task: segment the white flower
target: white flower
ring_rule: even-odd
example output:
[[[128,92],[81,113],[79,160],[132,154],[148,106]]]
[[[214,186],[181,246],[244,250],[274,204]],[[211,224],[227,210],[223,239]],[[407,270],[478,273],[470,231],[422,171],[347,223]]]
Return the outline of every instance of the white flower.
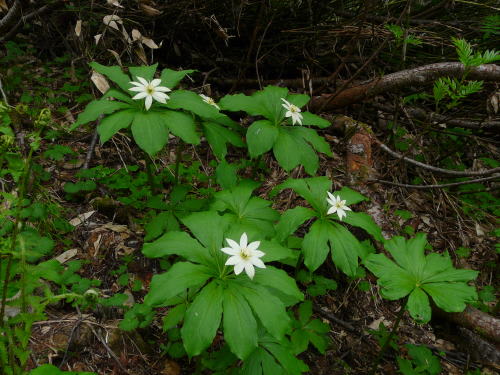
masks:
[[[284,102],[282,105],[287,111],[285,114],[286,117],[291,117],[292,119],[292,124],[294,125],[297,123],[302,126],[302,122],[303,116],[302,116],[300,108],[290,103],[286,100],[283,98],[280,99]]]
[[[129,89],[130,91],[139,92],[131,99],[137,100],[145,98],[145,107],[147,111],[150,108],[154,99],[159,102],[164,103],[170,98],[165,92],[169,92],[171,91],[168,87],[160,86],[161,79],[153,79],[152,81],[148,81],[141,77],[137,77],[138,82],[132,81],[131,84],[135,86]]]
[[[257,249],[260,244],[260,241],[251,242],[249,245],[248,242],[247,233],[242,233],[239,244],[232,239],[226,238],[226,240],[230,247],[221,248],[221,251],[232,256],[226,261],[225,265],[234,265],[234,271],[236,275],[240,274],[244,269],[248,276],[253,279],[255,272],[254,267],[265,268],[264,263],[259,258],[265,255],[265,253]]]
[[[346,207],[346,202],[345,200],[341,200],[340,196],[333,196],[330,192],[326,192],[328,193],[327,202],[332,206],[327,210],[327,215],[329,215],[336,212],[340,220],[347,215],[345,211],[352,211],[347,205]]]
[[[198,95],[203,99],[203,101],[215,107],[219,110],[220,110],[220,107],[216,104],[215,100],[208,96],[201,94]]]

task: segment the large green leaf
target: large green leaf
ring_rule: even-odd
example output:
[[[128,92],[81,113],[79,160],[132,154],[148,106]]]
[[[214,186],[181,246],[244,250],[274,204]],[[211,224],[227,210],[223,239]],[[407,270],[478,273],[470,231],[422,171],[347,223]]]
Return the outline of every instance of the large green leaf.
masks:
[[[129,76],[123,72],[119,66],[105,66],[100,64],[96,62],[93,62],[89,65],[96,71],[104,75],[117,84],[120,88],[126,92],[128,92],[128,89],[132,87],[130,83],[131,80]]]
[[[348,224],[364,229],[368,233],[375,239],[378,241],[383,242],[384,238],[382,234],[381,228],[376,224],[371,216],[363,212],[356,212],[348,211],[346,217],[344,217],[343,221]]]
[[[439,255],[441,254],[431,253],[426,258],[426,266],[422,275],[422,281],[426,283],[441,282],[446,282],[469,281],[474,279],[478,276],[478,271],[463,269],[454,269],[449,254]]]
[[[426,291],[430,295],[437,306],[447,312],[460,312],[464,310],[466,306],[466,302],[472,302],[477,300],[478,298],[475,288],[462,282],[452,283],[454,282],[437,282],[435,283],[426,283],[422,285],[422,289]]]
[[[309,102],[310,98],[308,95],[304,94],[287,94],[289,95],[285,98],[289,103],[293,104],[298,107],[301,108],[307,104]]]
[[[208,211],[204,212],[197,212],[182,218],[181,220],[204,246],[212,251],[216,250],[221,254],[223,253],[219,251],[222,246],[223,239],[223,235],[229,223],[226,218],[221,217],[216,211]]]
[[[105,117],[100,123],[97,129],[98,133],[100,137],[101,143],[105,143],[107,141],[115,134],[120,130],[129,127],[135,116],[136,112],[134,109],[126,109]]]
[[[283,246],[276,242],[272,241],[261,240],[260,243],[259,250],[263,251],[266,254],[261,258],[265,262],[269,262],[278,260],[289,259],[293,259],[297,257],[296,251],[293,251],[288,248]]]
[[[179,137],[185,142],[191,144],[197,145],[200,143],[200,139],[196,131],[196,124],[194,120],[192,115],[182,112],[165,110],[165,111],[160,112],[161,116],[163,119],[170,132]]]
[[[206,266],[185,262],[177,262],[168,271],[162,274],[153,276],[150,286],[150,289],[144,300],[145,303],[151,306],[161,306],[167,304],[170,299],[186,291],[189,287],[199,286],[205,283],[211,276],[210,271]]]
[[[281,190],[289,188],[293,189],[298,194],[308,201],[311,206],[317,211],[318,215],[326,214],[327,206],[327,191],[331,191],[332,181],[327,177],[311,177],[313,178],[299,179],[289,179],[276,187],[273,191],[277,190]]]
[[[236,287],[248,302],[254,312],[268,332],[276,338],[279,339],[283,338],[289,327],[291,322],[286,310],[285,306],[281,300],[273,295],[263,286],[244,279],[244,281],[235,283]]]
[[[300,162],[304,167],[305,172],[311,175],[315,175],[317,170],[319,166],[319,159],[317,154],[309,144],[301,137],[293,133],[290,133],[295,140],[299,151],[300,149]]]
[[[195,70],[183,70],[177,71],[173,70],[166,68],[168,69],[163,69],[161,75],[162,85],[172,89],[177,86],[184,77],[188,74],[195,72]]]
[[[134,102],[132,98],[128,95],[123,92],[123,91],[112,88],[110,88],[102,97],[101,99],[112,98],[120,100],[126,102],[130,104]],[[133,91],[129,93],[133,94]]]
[[[314,211],[310,209],[305,207],[298,206],[294,208],[289,209],[282,214],[278,223],[276,226],[277,238],[279,242],[283,242],[286,238],[294,233],[300,225],[301,225],[306,221],[312,218],[316,215]]]
[[[161,115],[156,112],[137,112],[133,121],[131,128],[134,139],[141,149],[143,150],[151,156],[155,155],[158,152],[164,147],[168,140],[168,129]]]
[[[338,195],[340,196],[342,200],[346,200],[346,205],[350,205],[358,203],[362,201],[366,201],[369,199],[367,198],[356,191],[351,189],[347,187],[342,187],[342,189],[334,192],[332,194],[336,196]]]
[[[272,149],[279,135],[279,131],[277,127],[267,120],[260,120],[254,122],[247,130],[246,138],[248,146],[250,157],[254,158]]]
[[[423,290],[419,288],[415,288],[409,295],[407,304],[407,308],[410,314],[415,320],[424,322],[428,322],[431,318],[431,309],[428,297]]]
[[[281,167],[287,172],[291,170],[297,166],[301,163],[301,157],[303,152],[301,149],[301,145],[296,140],[288,131],[284,129],[280,129],[279,134],[273,147],[273,152],[276,159]]]
[[[198,263],[211,264],[211,257],[210,257],[207,249],[200,245],[198,241],[194,239],[184,232],[174,231],[170,231],[151,243],[145,243],[142,250],[143,254],[147,257],[152,258],[157,258],[170,255],[178,255],[190,261]]]
[[[147,65],[141,66],[129,67],[129,71],[134,81],[138,81],[136,77],[140,77],[146,79],[147,81],[151,81],[154,77],[158,64],[158,63],[148,66]]]
[[[316,131],[312,129],[304,127],[294,127],[291,132],[301,137],[313,146],[316,151],[321,152],[331,157],[333,155],[331,151],[330,146],[326,140],[322,136],[318,135]]]
[[[284,117],[286,111],[283,106],[282,98],[286,98],[288,94],[288,89],[283,87],[273,86],[267,86],[262,90],[257,92],[252,95],[259,104],[260,114],[269,119],[272,123],[276,125],[280,124]]]
[[[237,147],[244,147],[245,145],[241,138],[241,136],[233,131],[226,128],[222,126],[217,123],[211,121],[209,122],[202,122],[203,131],[207,140],[211,147],[214,154],[220,159],[224,159],[227,153],[227,142]]]
[[[259,272],[256,272],[253,281],[256,283],[260,284],[278,291],[284,294],[292,299],[293,303],[301,301],[304,299],[303,295],[298,288],[294,279],[292,278],[284,271],[271,266],[267,265],[265,269],[259,269]]]
[[[250,307],[238,289],[233,287],[232,288],[230,283],[224,291],[223,302],[223,317],[224,337],[232,352],[241,359],[243,360],[254,351],[257,346],[258,339],[257,330],[257,323]]]
[[[187,310],[185,316],[184,324],[181,330],[181,334],[186,352],[190,357],[198,355],[212,343],[220,324],[222,314],[223,288],[214,281],[212,281],[200,291],[192,303]]]
[[[312,224],[302,243],[302,249],[304,256],[304,263],[311,272],[315,271],[319,266],[323,264],[328,254],[329,250],[328,242],[330,234],[330,229],[331,225],[327,222],[323,220],[318,220]]]
[[[329,230],[329,239],[332,251],[331,255],[334,262],[347,276],[355,277],[358,265],[357,259],[362,252],[361,245],[355,236],[342,225],[335,223],[331,223]]]
[[[317,126],[321,128],[325,128],[331,125],[330,122],[316,115],[309,112],[302,112],[303,119],[302,121],[302,125],[310,125]]]
[[[248,96],[240,93],[240,94],[231,95],[227,95],[222,98],[219,103],[220,109],[236,112],[240,111],[244,111],[251,115],[262,115],[262,110],[258,102],[252,96]]]
[[[286,371],[287,374],[294,375],[299,375],[309,370],[308,366],[303,362],[292,354],[290,348],[285,347],[282,345],[272,342],[267,342],[262,345],[276,358]]]
[[[167,102],[166,107],[174,109],[184,109],[190,111],[203,118],[208,119],[216,119],[220,117],[219,111],[216,107],[205,102],[203,100],[199,95],[191,91],[183,90],[178,90],[169,94],[170,98]]]
[[[125,103],[104,99],[92,101],[88,104],[83,112],[79,114],[77,120],[70,128],[70,130],[74,130],[80,125],[93,121],[97,120],[100,115],[104,115],[112,113],[120,109],[125,109],[130,108],[130,105]]]

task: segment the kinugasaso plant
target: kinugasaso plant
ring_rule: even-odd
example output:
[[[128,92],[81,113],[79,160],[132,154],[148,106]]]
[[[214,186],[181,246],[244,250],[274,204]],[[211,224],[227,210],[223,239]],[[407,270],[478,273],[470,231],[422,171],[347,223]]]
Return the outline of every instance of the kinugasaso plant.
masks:
[[[302,94],[290,94],[287,88],[268,86],[250,96],[242,94],[228,95],[222,98],[219,104],[221,109],[231,111],[244,111],[253,116],[260,116],[264,119],[258,119],[247,129],[246,138],[249,154],[253,159],[271,150],[281,167],[288,171],[299,165],[303,165],[307,174],[314,175],[320,163],[316,152],[321,152],[328,156],[332,156],[328,143],[315,130],[304,126],[308,125],[325,128],[331,124],[326,120],[309,112],[303,112],[299,109],[306,105],[310,100],[309,96]]]
[[[217,157],[224,158],[227,151],[227,142],[239,147],[244,146],[240,136],[232,129],[238,128],[237,124],[221,113],[215,103],[191,91],[174,89],[186,75],[195,72],[191,70],[176,71],[169,69],[162,70],[159,78],[154,78],[158,63],[150,66],[129,67],[129,75],[116,66],[107,67],[94,62],[91,67],[111,80],[118,87],[109,89],[101,99],[90,102],[73,125],[72,129],[102,117],[97,129],[100,139],[104,143],[120,130],[130,128],[133,137],[139,147],[151,156],[159,152],[167,143],[170,132],[187,143],[196,145],[200,143],[199,131],[203,132]]]
[[[283,213],[276,227],[278,241],[282,242],[295,232],[304,222],[314,220],[308,232],[304,237],[302,244],[302,253],[304,257],[304,264],[312,271],[318,269],[330,252],[333,261],[337,267],[349,276],[355,276],[358,268],[358,258],[366,256],[367,252],[364,246],[342,223],[346,223],[363,229],[378,241],[384,241],[380,229],[368,214],[361,212],[354,212],[349,206],[367,199],[350,188],[344,188],[331,194],[332,181],[326,177],[315,177],[306,179],[289,179],[274,190],[292,189],[309,203],[312,208],[298,206],[288,210]]]

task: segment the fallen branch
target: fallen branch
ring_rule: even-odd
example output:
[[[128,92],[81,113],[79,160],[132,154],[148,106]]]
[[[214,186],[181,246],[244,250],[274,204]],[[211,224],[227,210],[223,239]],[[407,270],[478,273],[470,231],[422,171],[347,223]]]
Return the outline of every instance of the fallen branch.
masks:
[[[311,110],[340,108],[360,102],[368,98],[387,92],[392,92],[407,87],[415,85],[421,86],[425,84],[433,82],[437,79],[444,76],[455,77],[462,77],[465,71],[464,65],[459,62],[446,62],[442,63],[437,63],[401,71],[377,78],[366,83],[346,89],[336,94],[326,94],[312,98],[310,105]],[[473,79],[491,81],[500,81],[500,65],[490,64],[486,64],[476,67],[472,67],[468,73],[468,79]]]
[[[453,126],[471,129],[483,129],[500,128],[500,121],[490,120],[479,120],[461,119],[453,118],[433,112],[426,111],[422,109],[413,107],[404,107],[405,112],[415,118],[422,121],[445,123]],[[394,107],[378,103],[370,103],[374,107],[388,113],[392,113],[396,110]]]
[[[456,186],[474,183],[483,182],[494,180],[500,178],[500,174],[496,174],[496,175],[488,177],[470,180],[452,183],[445,184],[423,185],[415,185],[398,183],[389,181],[376,179],[377,180],[371,180],[366,183],[380,183],[395,186],[407,188],[420,189],[427,189],[440,188]]]
[[[15,0],[15,1],[8,11],[6,15],[1,19],[0,20],[0,35],[4,33],[13,26],[14,26],[21,16],[22,6],[21,1],[19,0]]]
[[[392,150],[387,146],[383,143],[375,139],[373,140],[386,152],[392,156],[398,159],[403,160],[411,164],[424,169],[429,170],[433,172],[455,176],[467,177],[476,176],[480,176],[489,175],[500,172],[500,167],[482,171],[459,171],[444,169],[432,166],[412,159]]]

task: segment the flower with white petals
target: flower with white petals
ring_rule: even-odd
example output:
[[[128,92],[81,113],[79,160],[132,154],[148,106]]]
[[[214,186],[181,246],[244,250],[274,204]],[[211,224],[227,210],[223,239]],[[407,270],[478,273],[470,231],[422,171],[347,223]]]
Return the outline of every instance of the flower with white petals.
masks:
[[[160,87],[161,79],[153,79],[152,81],[148,81],[141,77],[137,77],[138,82],[134,81],[130,82],[134,86],[128,90],[135,92],[139,92],[131,99],[137,100],[145,98],[145,107],[148,111],[152,104],[153,99],[161,103],[165,104],[169,97],[165,92],[169,92],[172,90],[167,87],[161,86]]]
[[[220,110],[220,108],[216,103],[214,99],[208,96],[201,94],[198,95],[203,99],[203,101],[215,107],[219,110]]]
[[[282,105],[287,111],[285,114],[286,117],[291,117],[292,121],[293,126],[297,123],[302,126],[302,122],[303,116],[302,116],[300,108],[290,103],[286,100],[283,98],[280,99],[284,102]]]
[[[226,240],[230,247],[221,248],[221,251],[232,256],[226,261],[225,265],[234,265],[234,271],[236,275],[240,274],[244,269],[250,279],[253,279],[255,272],[254,267],[266,268],[260,257],[264,256],[266,254],[259,250],[260,241],[248,243],[248,238],[246,233],[242,233],[239,244],[232,239],[226,238]]]
[[[339,220],[342,220],[347,215],[345,211],[352,211],[346,204],[346,200],[341,200],[340,196],[333,196],[330,192],[326,192],[328,193],[327,202],[332,206],[327,210],[327,215],[334,214],[332,213],[337,213]]]

